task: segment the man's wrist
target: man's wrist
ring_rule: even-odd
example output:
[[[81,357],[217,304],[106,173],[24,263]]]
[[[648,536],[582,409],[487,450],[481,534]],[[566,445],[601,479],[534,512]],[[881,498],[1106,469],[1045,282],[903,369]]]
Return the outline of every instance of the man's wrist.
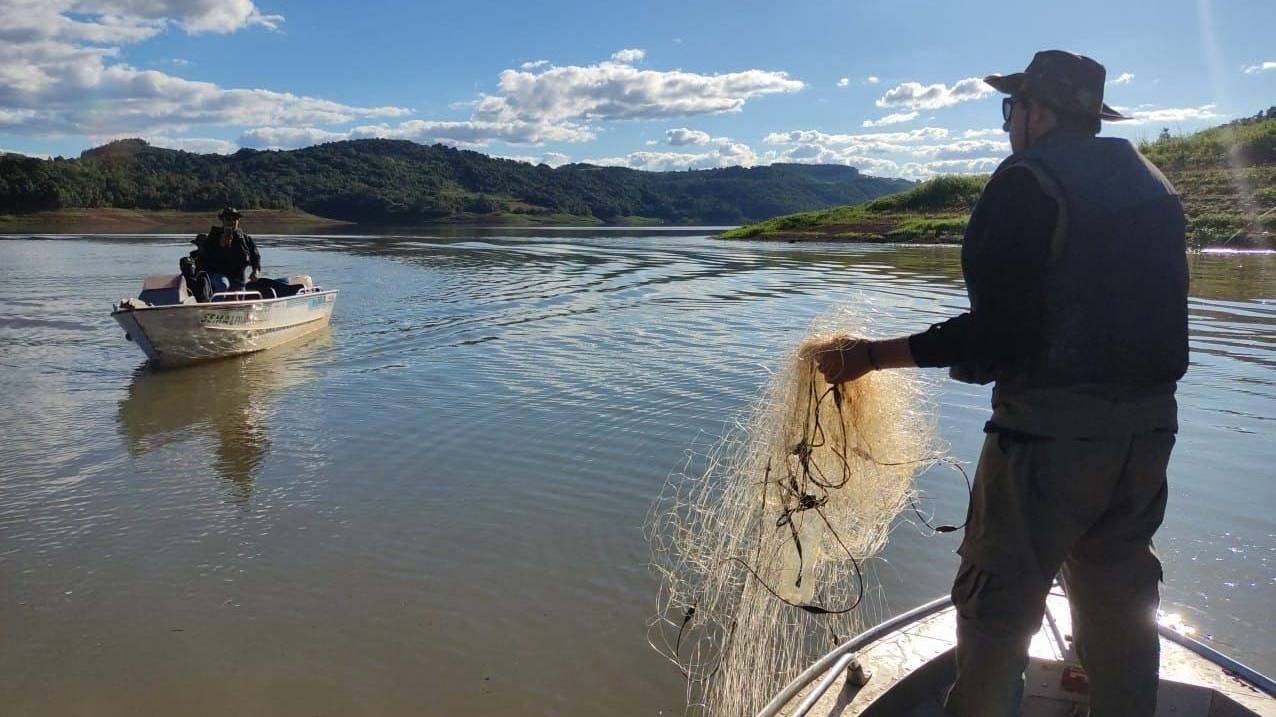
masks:
[[[866,342],[869,362],[876,370],[896,368],[915,367],[916,364],[912,356],[908,337]]]
[[[864,341],[866,355],[868,363],[873,370],[881,370],[882,368],[877,359],[874,349],[874,342],[870,340]]]

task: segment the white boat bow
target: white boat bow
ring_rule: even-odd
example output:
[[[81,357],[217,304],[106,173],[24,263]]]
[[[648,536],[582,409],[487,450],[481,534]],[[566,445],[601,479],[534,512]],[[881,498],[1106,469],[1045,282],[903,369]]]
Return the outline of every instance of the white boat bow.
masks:
[[[158,365],[168,367],[263,350],[300,338],[328,325],[338,292],[314,285],[308,276],[292,277],[287,283],[302,286],[295,294],[276,298],[264,297],[257,291],[220,292],[208,302],[197,302],[187,294],[180,277],[148,277],[140,299],[126,299],[113,307],[112,316],[123,328],[127,338],[133,341]]]

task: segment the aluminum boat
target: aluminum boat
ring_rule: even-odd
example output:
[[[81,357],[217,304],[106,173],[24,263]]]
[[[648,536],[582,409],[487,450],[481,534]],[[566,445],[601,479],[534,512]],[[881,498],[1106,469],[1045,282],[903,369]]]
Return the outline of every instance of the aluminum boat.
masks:
[[[146,278],[140,297],[125,299],[113,306],[112,316],[123,328],[127,338],[137,344],[154,363],[162,367],[170,367],[268,349],[305,336],[328,325],[338,292],[315,285],[309,276],[290,277],[285,283],[296,292],[286,296],[272,297],[254,289],[214,293],[207,302],[198,302],[188,291],[182,277],[161,275]]]
[[[757,717],[943,717],[942,700],[955,675],[955,610],[949,598],[941,598],[885,622],[840,645],[811,666],[773,698]],[[1170,620],[1160,624],[1161,656],[1157,717],[1225,717],[1276,716],[1276,684],[1272,679],[1192,638]],[[1032,640],[1021,714],[1025,717],[1076,717],[1088,714],[1087,680],[1072,648],[1070,611],[1062,586],[1056,586],[1048,599],[1042,627]]]

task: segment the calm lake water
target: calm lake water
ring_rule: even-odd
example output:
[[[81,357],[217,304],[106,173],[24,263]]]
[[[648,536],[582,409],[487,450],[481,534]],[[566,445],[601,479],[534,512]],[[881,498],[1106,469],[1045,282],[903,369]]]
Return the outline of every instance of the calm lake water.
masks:
[[[438,237],[260,237],[268,274],[308,273],[341,291],[331,329],[312,340],[249,357],[156,374],[108,316],[111,301],[136,293],[142,275],[175,270],[185,237],[95,237],[0,241],[0,713],[7,715],[651,715],[681,711],[681,679],[645,644],[644,623],[656,604],[641,527],[652,497],[691,446],[709,444],[757,393],[779,353],[803,335],[810,319],[844,303],[872,307],[880,334],[918,330],[966,307],[955,248],[729,244],[673,232],[619,233],[594,230],[513,235],[489,231]],[[1172,505],[1157,543],[1166,564],[1165,605],[1225,651],[1269,673],[1276,670],[1276,520],[1276,256],[1192,255],[1192,367],[1180,388],[1182,430],[1171,467]],[[904,522],[876,568],[885,594],[875,617],[909,608],[948,590],[957,536],[932,537]],[[950,383],[933,371],[942,435],[958,458],[974,461],[988,412],[988,389]],[[966,491],[949,473],[923,476],[926,507],[943,520],[960,520]]]

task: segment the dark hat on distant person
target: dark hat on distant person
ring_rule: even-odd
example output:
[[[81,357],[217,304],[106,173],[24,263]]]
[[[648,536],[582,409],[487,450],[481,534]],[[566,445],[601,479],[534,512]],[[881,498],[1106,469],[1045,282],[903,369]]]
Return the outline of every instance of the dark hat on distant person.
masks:
[[[225,206],[218,215],[218,219],[225,219],[229,218],[238,219],[242,218],[242,214],[234,208],[230,206]]]
[[[998,91],[1014,96],[1033,98],[1041,101],[1058,111],[1086,117],[1096,117],[1103,120],[1114,121],[1129,119],[1103,102],[1106,73],[1104,66],[1091,58],[1062,50],[1044,50],[1036,53],[1025,71],[1006,75],[992,75],[985,77],[984,81]]]

